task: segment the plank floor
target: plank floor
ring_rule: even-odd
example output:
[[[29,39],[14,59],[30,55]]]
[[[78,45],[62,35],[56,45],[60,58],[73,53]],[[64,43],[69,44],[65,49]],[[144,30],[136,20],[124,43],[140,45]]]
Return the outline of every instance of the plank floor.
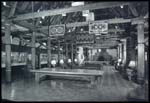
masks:
[[[47,80],[43,81],[38,85],[35,83],[34,78],[26,79],[19,79],[19,78],[13,81],[14,82],[10,85],[6,85],[4,82],[2,85],[2,98],[16,101],[128,101],[127,98],[127,94],[132,90],[138,86],[138,85],[130,81],[123,79],[119,73],[119,72],[114,69],[114,67],[110,66],[104,66],[104,75],[103,75],[101,83],[96,87],[96,86],[89,87],[88,84],[90,83],[81,81],[60,80]]]

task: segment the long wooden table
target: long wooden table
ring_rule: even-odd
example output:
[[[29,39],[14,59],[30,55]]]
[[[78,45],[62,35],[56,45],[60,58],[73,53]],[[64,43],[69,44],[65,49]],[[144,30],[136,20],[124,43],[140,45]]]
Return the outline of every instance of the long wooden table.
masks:
[[[48,75],[52,76],[56,76],[71,77],[75,78],[78,77],[82,77],[86,79],[90,80],[91,85],[92,84],[95,84],[100,83],[102,75],[103,75],[104,71],[100,70],[95,70],[79,69],[66,69],[50,68],[42,68],[44,69],[34,70],[30,70],[30,72],[35,73],[35,81],[38,82],[40,81],[40,77],[41,78],[44,76]]]

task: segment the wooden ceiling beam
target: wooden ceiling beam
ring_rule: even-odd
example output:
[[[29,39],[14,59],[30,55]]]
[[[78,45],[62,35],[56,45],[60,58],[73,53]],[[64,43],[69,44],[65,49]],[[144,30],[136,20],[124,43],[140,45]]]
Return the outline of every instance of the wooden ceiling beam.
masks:
[[[10,13],[8,17],[12,17],[15,13],[16,7],[18,2],[14,2],[14,3],[11,7]]]
[[[115,19],[101,20],[94,21],[94,22],[98,22],[112,24],[124,23],[128,23],[131,22],[131,19],[130,19],[116,18]],[[86,26],[90,23],[88,22],[77,22],[73,23],[70,23],[66,24],[66,27],[75,27]],[[41,28],[37,28],[37,30],[43,30],[48,29],[48,26],[42,26]]]
[[[44,16],[60,15],[60,14],[64,13],[68,13],[81,11],[86,10],[92,10],[99,9],[110,8],[122,5],[128,5],[131,3],[127,2],[100,2],[98,3],[88,4],[86,5],[73,7],[60,9],[50,10],[38,12],[30,13],[19,15],[18,15],[14,18],[11,19],[14,20],[23,20],[37,18]]]
[[[21,26],[29,29],[29,30],[33,30],[34,28],[33,29],[33,24],[28,23],[25,21],[18,22],[14,21],[13,23]],[[39,31],[44,35],[42,36],[44,36],[48,34],[48,30],[47,32],[42,30]]]
[[[138,15],[138,13],[134,5],[132,3],[131,5],[130,3],[129,8],[134,16],[137,17]]]

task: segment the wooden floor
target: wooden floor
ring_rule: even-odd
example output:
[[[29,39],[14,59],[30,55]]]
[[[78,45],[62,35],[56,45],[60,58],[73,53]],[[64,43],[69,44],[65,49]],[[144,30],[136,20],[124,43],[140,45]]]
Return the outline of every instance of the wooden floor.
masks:
[[[106,66],[103,68],[105,72],[102,79],[101,84],[98,85],[98,88],[94,87],[96,86],[90,87],[87,86],[88,82],[78,81],[56,80],[48,80],[44,81],[38,85],[36,83],[35,85],[34,79],[22,80],[17,80],[12,83],[11,86],[9,86],[3,83],[2,86],[2,98],[5,99],[13,100],[30,101],[128,101],[127,98],[126,99],[128,93],[136,87],[138,86],[138,85],[134,83],[127,80],[124,80],[119,73],[119,72],[114,69],[115,68],[110,66]]]

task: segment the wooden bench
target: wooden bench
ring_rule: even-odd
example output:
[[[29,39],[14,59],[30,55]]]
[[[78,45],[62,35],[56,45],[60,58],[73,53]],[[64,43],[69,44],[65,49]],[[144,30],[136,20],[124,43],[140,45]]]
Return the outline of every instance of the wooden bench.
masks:
[[[39,83],[40,82],[40,78],[42,78],[44,76],[48,75],[52,76],[56,76],[69,77],[67,78],[71,77],[75,78],[79,77],[83,77],[82,78],[90,80],[90,82],[93,86],[93,84],[97,84],[101,82],[101,78],[104,72],[105,71],[98,70],[94,70],[78,69],[65,69],[51,68],[52,69],[48,68],[42,68],[44,69],[36,70],[31,70],[29,71],[35,73],[35,81]]]

